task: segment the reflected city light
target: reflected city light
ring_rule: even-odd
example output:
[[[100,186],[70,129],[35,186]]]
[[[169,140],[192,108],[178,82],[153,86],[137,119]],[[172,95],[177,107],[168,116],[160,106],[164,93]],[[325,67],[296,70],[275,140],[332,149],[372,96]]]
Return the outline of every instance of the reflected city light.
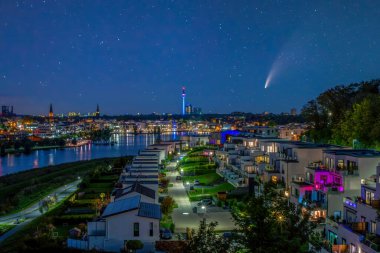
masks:
[[[28,155],[19,155],[9,154],[6,156],[1,158],[1,175],[13,173],[30,169],[43,167],[82,160],[87,160],[108,157],[118,157],[122,155],[136,155],[139,150],[143,150],[147,146],[156,143],[157,135],[151,134],[141,134],[137,135],[129,134],[115,134],[114,139],[117,143],[114,145],[95,145],[87,142],[84,146],[61,149],[58,149],[34,151]],[[170,132],[165,134],[161,134],[161,140],[165,141],[169,141],[179,137],[185,133],[174,134],[176,132]]]

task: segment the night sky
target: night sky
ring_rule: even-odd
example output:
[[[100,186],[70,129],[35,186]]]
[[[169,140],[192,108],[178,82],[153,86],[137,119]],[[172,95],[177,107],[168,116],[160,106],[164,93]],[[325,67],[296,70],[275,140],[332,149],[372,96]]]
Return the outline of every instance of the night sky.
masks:
[[[326,89],[336,85],[380,78],[380,1],[303,1],[194,1],[48,1],[0,1],[0,104],[13,104],[17,114],[47,114],[51,101],[57,114],[71,111],[84,112],[94,111],[98,102],[102,113],[115,115],[158,112],[181,113],[181,88],[186,85],[187,101],[194,106],[202,107],[204,113],[228,113],[233,111],[256,112],[283,112],[295,107],[299,110],[305,103]]]

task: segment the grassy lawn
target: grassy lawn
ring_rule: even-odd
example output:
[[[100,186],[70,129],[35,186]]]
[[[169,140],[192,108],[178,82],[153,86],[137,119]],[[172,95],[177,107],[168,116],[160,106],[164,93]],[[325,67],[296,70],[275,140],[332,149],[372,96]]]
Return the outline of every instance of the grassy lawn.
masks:
[[[63,207],[66,200],[70,198],[70,196],[65,200],[61,202],[57,205],[52,208],[43,215],[35,219],[17,232],[12,236],[3,241],[1,245],[1,252],[7,253],[14,252],[19,252],[20,243],[33,237],[33,234],[36,230],[37,227],[39,230],[43,230],[43,227],[47,226],[51,221],[53,216],[58,213],[62,212]],[[65,237],[60,237],[61,241]]]
[[[16,226],[17,225],[4,224],[0,224],[0,235],[2,235],[8,231]]]
[[[210,173],[215,172],[216,166],[215,164],[200,164],[195,163],[194,165],[190,166],[180,166],[180,169],[183,170],[185,176],[196,175],[201,175]]]
[[[113,159],[99,159],[95,160],[75,162],[42,168],[34,169],[0,177],[0,215],[4,215],[11,214],[26,208],[50,194],[56,189],[64,185],[77,180],[78,176],[82,177],[86,174],[91,171],[97,166],[112,163]]]
[[[83,227],[89,221],[97,216],[95,203],[100,199],[100,193],[104,193],[107,197],[111,192],[120,172],[115,170],[109,171],[101,171],[99,176],[94,176],[94,171],[90,170],[84,177],[80,189],[62,202],[31,222],[13,236],[1,244],[1,252],[17,252],[23,247],[31,243],[39,249],[39,252],[44,252],[46,246],[49,249],[45,252],[59,252],[56,250],[62,248],[62,244],[67,238],[69,230],[74,227]],[[84,196],[78,199],[78,192],[85,192]],[[53,238],[50,229],[53,228],[52,231],[58,238]],[[103,203],[107,203],[106,196]],[[37,237],[35,232],[39,230]]]
[[[209,173],[197,176],[183,176],[182,179],[184,182],[188,182],[193,183],[195,179],[196,180],[199,180],[200,184],[203,185],[212,185],[219,182],[223,181],[222,177],[221,177],[215,172],[211,172],[213,173]]]
[[[219,193],[217,192],[228,191],[235,189],[235,187],[228,183],[223,183],[214,187],[201,189],[195,189],[191,191],[190,192],[190,196],[198,195],[202,194],[206,194],[213,195]]]

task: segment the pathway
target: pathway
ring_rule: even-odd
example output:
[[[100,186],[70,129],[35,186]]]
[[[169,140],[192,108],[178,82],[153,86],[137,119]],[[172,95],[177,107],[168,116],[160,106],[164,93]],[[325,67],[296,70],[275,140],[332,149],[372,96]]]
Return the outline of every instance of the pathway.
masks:
[[[168,172],[167,176],[174,187],[168,187],[168,193],[175,201],[178,205],[178,208],[173,209],[172,218],[175,225],[175,231],[178,233],[185,233],[187,227],[196,229],[199,227],[199,223],[201,219],[205,218],[209,221],[217,221],[218,223],[217,230],[233,230],[235,227],[231,214],[227,211],[223,211],[219,210],[215,212],[212,211],[206,212],[206,214],[193,213],[193,207],[196,206],[196,203],[191,203],[188,198],[186,190],[181,180],[176,180],[176,176],[179,176],[178,170],[173,172]],[[175,167],[175,163],[172,163],[167,166],[171,167]]]
[[[36,218],[42,215],[39,209],[39,204],[38,202],[27,208],[14,214],[4,216],[0,218],[0,224],[15,224],[19,220],[25,219],[23,222],[18,224],[12,229],[1,236],[0,237],[0,243],[14,234],[27,224]],[[52,194],[57,194],[57,204],[63,200],[72,193],[77,190],[77,186],[81,180],[78,180],[71,183],[61,187],[55,190]]]

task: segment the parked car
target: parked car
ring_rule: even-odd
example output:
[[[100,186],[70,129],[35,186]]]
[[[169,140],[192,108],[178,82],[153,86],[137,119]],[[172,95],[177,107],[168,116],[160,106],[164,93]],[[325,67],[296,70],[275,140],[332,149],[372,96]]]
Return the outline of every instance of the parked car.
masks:
[[[194,185],[200,185],[200,181],[198,180],[194,180]]]
[[[201,200],[198,204],[198,206],[208,206],[212,204],[212,200],[210,199],[205,199]]]
[[[166,228],[162,230],[161,235],[161,239],[167,240],[172,239],[172,234],[170,230]]]

